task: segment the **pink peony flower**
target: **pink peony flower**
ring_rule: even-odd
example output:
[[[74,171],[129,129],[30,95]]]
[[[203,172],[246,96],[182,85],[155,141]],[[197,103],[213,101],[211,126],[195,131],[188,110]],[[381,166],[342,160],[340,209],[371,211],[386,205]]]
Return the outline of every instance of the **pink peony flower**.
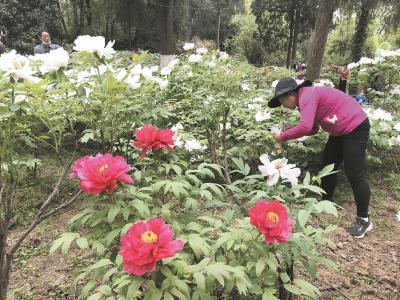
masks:
[[[181,251],[184,246],[184,242],[179,240],[173,240],[173,232],[171,226],[164,223],[163,218],[153,218],[146,222],[140,221],[130,227],[127,233],[121,239],[121,243],[120,254],[123,258],[123,268],[130,274],[139,276],[155,270],[156,263],[162,259],[175,256],[177,252]]]
[[[291,232],[293,224],[291,220],[288,216],[286,208],[277,200],[274,200],[270,202],[260,200],[256,202],[256,207],[255,207],[249,209],[250,221],[251,225],[255,226],[263,234],[266,243],[271,244],[276,242],[281,243],[288,241],[290,238],[292,233]]]
[[[90,156],[85,156],[77,160],[71,167],[72,171],[69,178],[80,178],[80,188],[90,194],[98,194],[106,190],[107,190],[110,195],[116,187],[116,182],[131,183],[133,182],[132,177],[126,174],[131,170],[131,166],[127,164],[125,159],[121,156],[113,156],[110,154],[98,154],[94,157]]]
[[[138,148],[142,148],[141,157],[144,157],[151,148],[154,151],[158,150],[162,148],[166,148],[169,150],[173,150],[174,142],[173,137],[175,132],[170,129],[156,130],[152,125],[146,124],[143,128],[135,131],[136,141],[133,142],[133,145]]]

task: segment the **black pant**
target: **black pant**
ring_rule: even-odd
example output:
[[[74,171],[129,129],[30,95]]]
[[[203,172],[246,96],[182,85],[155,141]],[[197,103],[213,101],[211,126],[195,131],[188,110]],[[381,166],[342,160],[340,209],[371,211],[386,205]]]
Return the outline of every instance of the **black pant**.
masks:
[[[340,77],[339,82],[338,89],[343,92],[346,93],[347,81],[348,80],[342,80]]]
[[[344,161],[344,168],[346,176],[352,188],[357,208],[357,216],[365,218],[368,217],[368,209],[370,198],[370,189],[366,177],[366,150],[369,137],[370,124],[368,118],[350,133],[340,136],[330,136],[324,150],[322,163],[323,167],[335,163],[335,171],[339,168],[342,161]],[[327,200],[331,200],[336,186],[337,186],[337,175],[336,173],[322,178],[322,187],[325,191]]]

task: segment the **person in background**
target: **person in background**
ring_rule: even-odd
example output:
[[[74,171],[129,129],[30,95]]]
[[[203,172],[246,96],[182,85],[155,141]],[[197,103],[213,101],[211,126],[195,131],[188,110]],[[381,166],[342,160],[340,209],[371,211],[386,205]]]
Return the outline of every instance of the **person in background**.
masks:
[[[336,71],[340,76],[339,82],[338,89],[343,92],[346,93],[347,87],[347,82],[349,79],[350,74],[350,70],[348,69],[347,64],[341,65],[343,66],[339,66],[332,64],[331,63],[330,67],[336,70]]]
[[[320,127],[330,135],[324,150],[322,161],[322,168],[333,163],[337,171],[343,161],[346,176],[352,188],[357,210],[356,219],[349,231],[354,238],[362,238],[373,226],[369,216],[370,190],[365,171],[367,143],[369,139],[370,123],[367,115],[361,107],[356,103],[352,97],[332,87],[320,87],[312,86],[312,81],[306,80],[299,86],[293,78],[287,77],[278,82],[275,89],[275,95],[268,103],[269,107],[274,108],[282,105],[286,108],[293,110],[297,108],[300,112],[300,119],[297,125],[288,129],[273,132],[273,136],[279,143],[318,133]],[[325,199],[332,200],[334,191],[337,185],[337,174],[333,173],[322,178],[322,188],[326,191]]]
[[[355,99],[360,105],[367,104],[368,104],[368,101],[366,96],[365,95],[364,88],[361,88],[360,91],[359,95],[355,97]]]
[[[51,42],[50,35],[48,32],[44,31],[42,31],[39,35],[40,41],[41,39],[41,44],[38,45],[34,47],[34,54],[44,54],[48,53],[53,50],[60,48],[60,46]]]

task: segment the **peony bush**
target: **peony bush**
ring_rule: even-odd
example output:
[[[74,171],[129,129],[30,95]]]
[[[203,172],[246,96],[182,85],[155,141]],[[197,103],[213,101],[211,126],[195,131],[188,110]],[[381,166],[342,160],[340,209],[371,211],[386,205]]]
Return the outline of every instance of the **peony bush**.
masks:
[[[309,221],[316,215],[326,213],[337,216],[336,208],[331,202],[323,200],[323,190],[318,186],[322,177],[330,174],[334,168],[329,166],[320,171],[306,169],[308,162],[304,157],[320,152],[325,134],[293,141],[283,147],[275,144],[271,132],[298,120],[298,112],[267,109],[267,101],[272,94],[277,79],[293,74],[286,69],[273,67],[257,69],[220,51],[210,51],[186,42],[184,52],[163,69],[158,69],[156,56],[146,53],[118,53],[101,37],[83,36],[74,41],[76,52],[69,54],[62,48],[47,55],[27,57],[11,52],[0,57],[0,84],[3,101],[0,105],[1,136],[11,151],[1,157],[2,169],[24,172],[26,167],[41,162],[33,157],[38,147],[51,151],[60,160],[74,152],[82,157],[73,161],[70,176],[76,188],[82,191],[80,210],[69,222],[67,230],[51,245],[51,254],[59,249],[66,255],[72,246],[87,252],[91,259],[84,262],[75,279],[81,299],[282,299],[292,294],[316,298],[321,294],[312,283],[319,264],[335,267],[335,263],[320,254],[320,246],[332,244],[326,235],[336,228],[332,225]],[[400,140],[398,108],[389,104],[400,95],[392,93],[387,102],[379,101],[365,108],[372,122],[369,156],[379,163],[379,155],[396,156]],[[398,56],[391,53],[373,64],[387,68],[399,68]],[[333,85],[330,80],[320,80],[317,85]],[[363,60],[356,68],[369,66],[370,61]],[[399,83],[394,74],[390,88]]]

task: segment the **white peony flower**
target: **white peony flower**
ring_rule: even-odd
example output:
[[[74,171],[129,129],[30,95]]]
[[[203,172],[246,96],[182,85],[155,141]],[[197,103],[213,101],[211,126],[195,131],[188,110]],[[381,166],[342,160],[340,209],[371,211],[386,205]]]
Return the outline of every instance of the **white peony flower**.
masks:
[[[249,103],[248,106],[249,109],[254,110],[261,110],[262,108],[262,106],[258,103]]]
[[[154,77],[153,80],[159,85],[160,89],[163,89],[167,87],[168,85],[168,80],[163,79],[156,77]]]
[[[125,82],[133,89],[137,89],[140,88],[141,85],[140,80],[140,75],[130,75],[126,78]]]
[[[222,51],[222,52],[219,53],[219,60],[223,61],[229,59],[229,55],[227,53]]]
[[[23,102],[27,100],[27,96],[25,95],[24,95],[18,94],[20,95],[16,95],[14,101],[14,103],[19,103]]]
[[[400,95],[400,85],[393,85],[392,89],[388,92],[391,94],[394,95]]]
[[[227,122],[225,126],[226,131],[227,130],[231,129],[231,123]],[[223,123],[220,123],[220,129],[222,132],[223,128]]]
[[[12,52],[5,53],[0,56],[0,70],[4,72],[6,76],[10,76],[16,80],[20,78],[25,79],[31,82],[37,82],[41,80],[38,78],[33,76],[34,72],[31,67],[28,59],[21,55],[17,54],[15,50],[10,51]]]
[[[199,141],[192,139],[194,140],[189,140],[185,142],[184,148],[188,151],[191,152],[197,150],[205,150],[206,148],[206,147],[202,145]]]
[[[371,115],[370,117],[372,121],[382,120],[385,121],[392,121],[393,117],[390,112],[387,112],[380,108],[377,109],[372,111]]]
[[[349,64],[348,63],[347,68],[350,70],[359,66],[359,63],[355,63],[353,62]]]
[[[189,62],[193,63],[197,63],[201,61],[202,61],[202,55],[198,54],[193,54],[188,57]]]
[[[400,135],[395,136],[397,137],[391,137],[388,142],[390,146],[400,146]]]
[[[144,78],[148,80],[152,80],[153,78],[153,73],[152,69],[148,67],[144,67],[141,72],[141,73]]]
[[[172,130],[175,132],[182,130],[183,130],[183,125],[180,123],[178,123],[171,127],[171,131]]]
[[[160,73],[162,76],[166,76],[170,75],[171,71],[172,73],[172,68],[168,66],[167,66],[163,68],[162,68],[160,72]]]
[[[106,46],[105,39],[103,36],[93,36],[85,35],[83,36],[79,36],[74,42],[75,45],[73,49],[80,52],[85,51],[92,53],[97,53],[97,55],[101,58],[105,57],[104,58],[108,59],[112,57],[112,56],[116,51],[112,48],[115,42],[115,41],[111,42],[111,40]]]
[[[203,47],[196,49],[196,53],[199,54],[206,54],[208,51],[208,49],[204,47]]]
[[[321,79],[319,80],[318,80],[314,82],[314,86],[323,86],[334,87],[334,84],[331,80],[327,79]]]
[[[194,45],[195,47],[194,43],[185,43],[183,47],[184,50],[186,51],[194,49]]]
[[[396,123],[393,128],[395,128],[393,129],[399,132],[400,132],[400,123]]]
[[[117,73],[116,78],[118,81],[122,81],[123,80],[127,77],[128,73],[124,67],[123,69],[122,69]]]
[[[270,119],[271,118],[271,114],[265,111],[258,111],[255,116],[256,121],[259,122]]]
[[[141,75],[142,71],[142,67],[141,64],[138,64],[134,66],[130,72],[133,75]]]
[[[63,48],[59,48],[50,52],[46,54],[37,54],[36,56],[39,60],[43,62],[42,66],[40,66],[40,71],[44,74],[50,72],[59,70],[62,67],[67,67],[69,60],[69,55],[67,51],[66,52]]]
[[[380,123],[380,131],[384,131],[389,132],[393,129],[392,128],[387,122],[384,121]]]
[[[300,176],[301,172],[299,168],[295,168],[296,164],[287,164],[287,159],[276,159],[271,162],[267,154],[260,155],[260,160],[263,165],[258,166],[259,169],[262,175],[268,177],[267,182],[267,186],[273,186],[278,182],[279,178],[286,179],[290,182],[292,186],[297,184],[299,175]]]
[[[150,68],[153,73],[156,72],[158,72],[159,68],[158,66],[153,66]]]
[[[308,139],[309,138],[311,137],[309,136],[302,136],[304,137],[297,138],[296,141],[301,142],[302,142]]]
[[[212,61],[210,62],[209,63],[208,61],[207,66],[211,69],[216,67],[216,62]]]
[[[242,90],[245,91],[250,91],[250,85],[246,83],[243,83],[241,86]]]

